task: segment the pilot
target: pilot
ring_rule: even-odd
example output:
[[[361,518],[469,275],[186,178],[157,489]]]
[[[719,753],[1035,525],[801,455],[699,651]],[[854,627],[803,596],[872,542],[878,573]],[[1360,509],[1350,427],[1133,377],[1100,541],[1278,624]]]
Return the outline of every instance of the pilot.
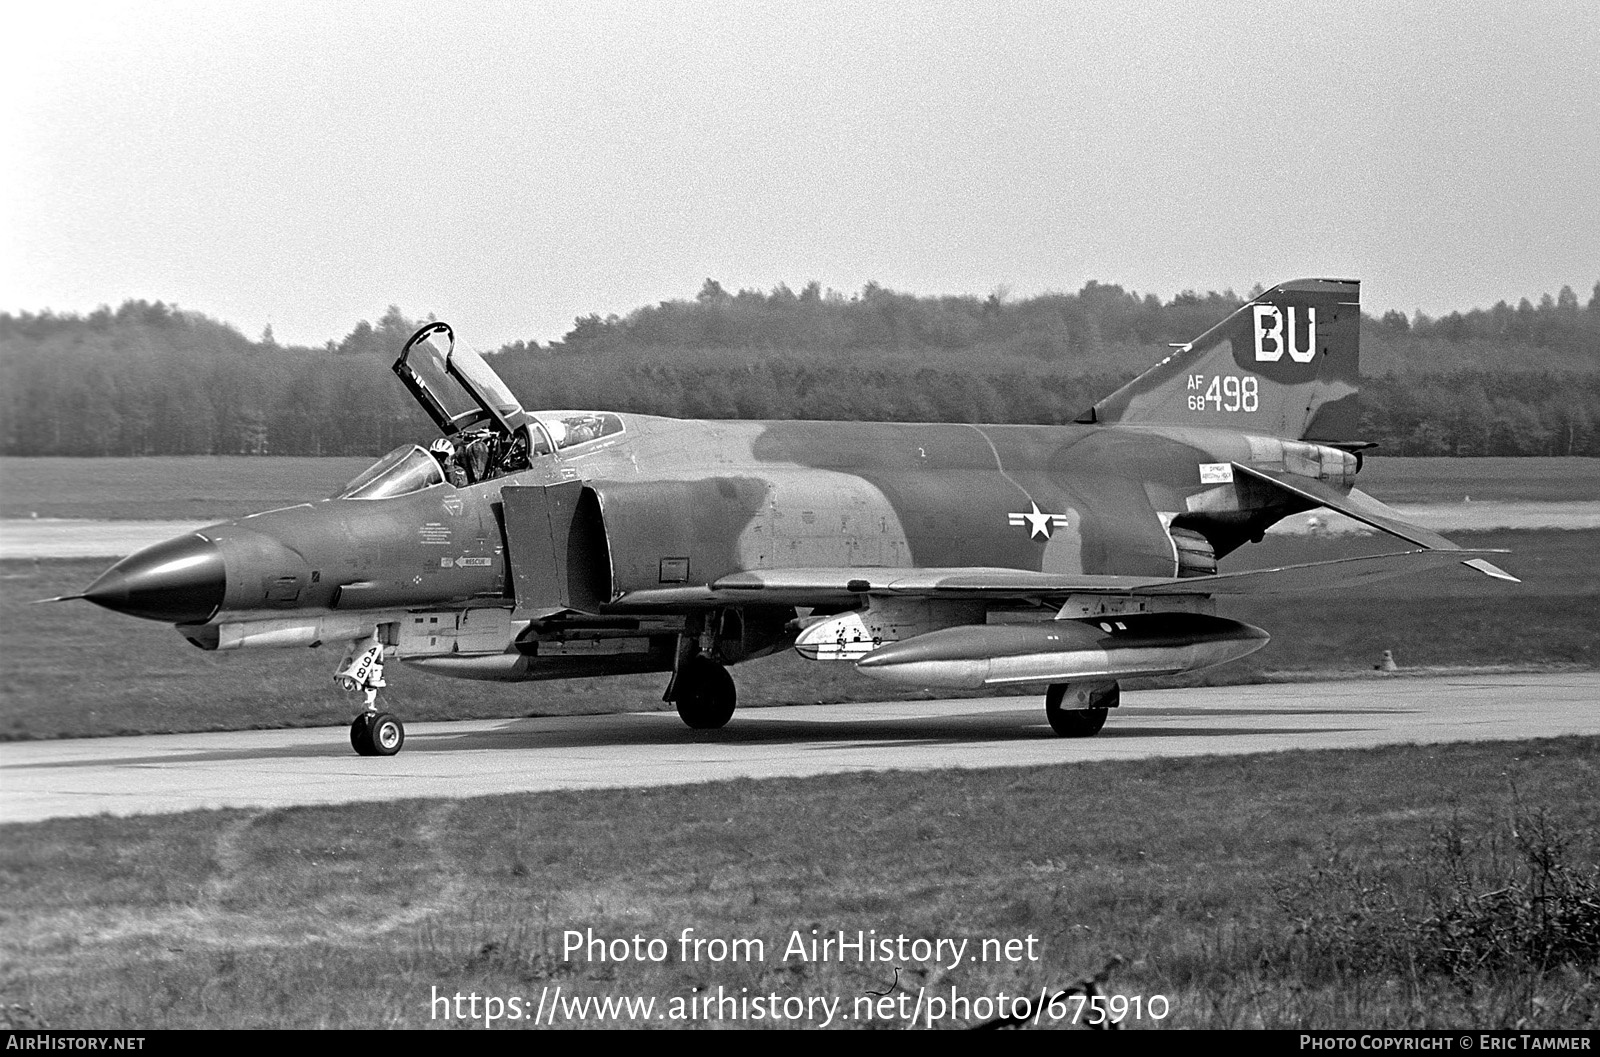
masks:
[[[455,448],[447,438],[439,438],[432,443],[430,451],[439,463],[447,480],[456,488],[466,487],[467,483],[466,473],[456,456]]]

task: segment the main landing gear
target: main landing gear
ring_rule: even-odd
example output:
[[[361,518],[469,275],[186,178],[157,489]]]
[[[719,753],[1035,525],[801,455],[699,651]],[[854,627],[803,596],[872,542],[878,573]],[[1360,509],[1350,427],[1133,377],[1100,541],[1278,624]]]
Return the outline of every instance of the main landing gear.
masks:
[[[1084,684],[1076,683],[1062,683],[1049,685],[1046,697],[1046,715],[1052,729],[1058,736],[1078,738],[1093,736],[1101,730],[1106,720],[1109,708],[1118,706],[1120,699],[1120,688],[1117,682]]]
[[[735,712],[737,693],[733,679],[722,665],[701,654],[695,654],[681,663],[668,690],[668,699],[674,701],[679,717],[692,729],[705,730],[722,728]]]

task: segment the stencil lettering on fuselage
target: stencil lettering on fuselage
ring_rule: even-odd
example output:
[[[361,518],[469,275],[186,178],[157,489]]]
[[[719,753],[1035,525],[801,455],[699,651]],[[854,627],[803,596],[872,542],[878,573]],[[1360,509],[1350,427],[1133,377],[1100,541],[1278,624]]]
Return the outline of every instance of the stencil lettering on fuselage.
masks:
[[[867,480],[849,473],[805,468],[775,468],[769,465],[761,468],[771,490],[766,510],[739,533],[738,554],[744,568],[881,566],[898,567],[912,563],[911,549],[898,514],[886,495]]]

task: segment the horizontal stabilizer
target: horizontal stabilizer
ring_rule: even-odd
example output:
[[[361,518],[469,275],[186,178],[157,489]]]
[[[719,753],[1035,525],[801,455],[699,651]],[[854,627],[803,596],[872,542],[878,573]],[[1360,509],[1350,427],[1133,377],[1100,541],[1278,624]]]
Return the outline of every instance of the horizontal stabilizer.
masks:
[[[1348,495],[1321,481],[1312,478],[1234,463],[1234,471],[1246,474],[1294,495],[1413,544],[1433,550],[1462,552],[1458,544],[1424,527],[1405,521],[1399,512],[1358,489],[1352,489]],[[1482,558],[1461,563],[1494,578],[1515,582],[1519,580]]]
[[[1497,579],[1520,584],[1521,580],[1483,559],[1474,559],[1461,563],[1464,565]]]
[[[1347,495],[1319,480],[1299,475],[1263,469],[1234,462],[1234,470],[1266,482],[1280,489],[1417,545],[1433,549],[1459,549],[1457,545],[1440,535],[1422,527],[1404,521],[1398,512],[1355,488]]]

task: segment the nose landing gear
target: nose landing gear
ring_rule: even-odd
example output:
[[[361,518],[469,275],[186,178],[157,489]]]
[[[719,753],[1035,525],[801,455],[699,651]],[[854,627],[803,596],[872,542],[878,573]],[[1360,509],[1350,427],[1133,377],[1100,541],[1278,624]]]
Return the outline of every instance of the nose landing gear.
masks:
[[[403,724],[395,715],[380,711],[377,706],[377,691],[386,685],[383,675],[383,647],[375,633],[368,638],[352,640],[334,677],[336,684],[348,692],[362,690],[365,694],[365,711],[354,719],[350,732],[351,745],[361,756],[393,756],[403,747],[405,736]]]
[[[374,710],[357,715],[352,724],[350,734],[352,746],[360,756],[393,756],[403,747],[405,736],[404,727],[400,720],[391,714]]]

